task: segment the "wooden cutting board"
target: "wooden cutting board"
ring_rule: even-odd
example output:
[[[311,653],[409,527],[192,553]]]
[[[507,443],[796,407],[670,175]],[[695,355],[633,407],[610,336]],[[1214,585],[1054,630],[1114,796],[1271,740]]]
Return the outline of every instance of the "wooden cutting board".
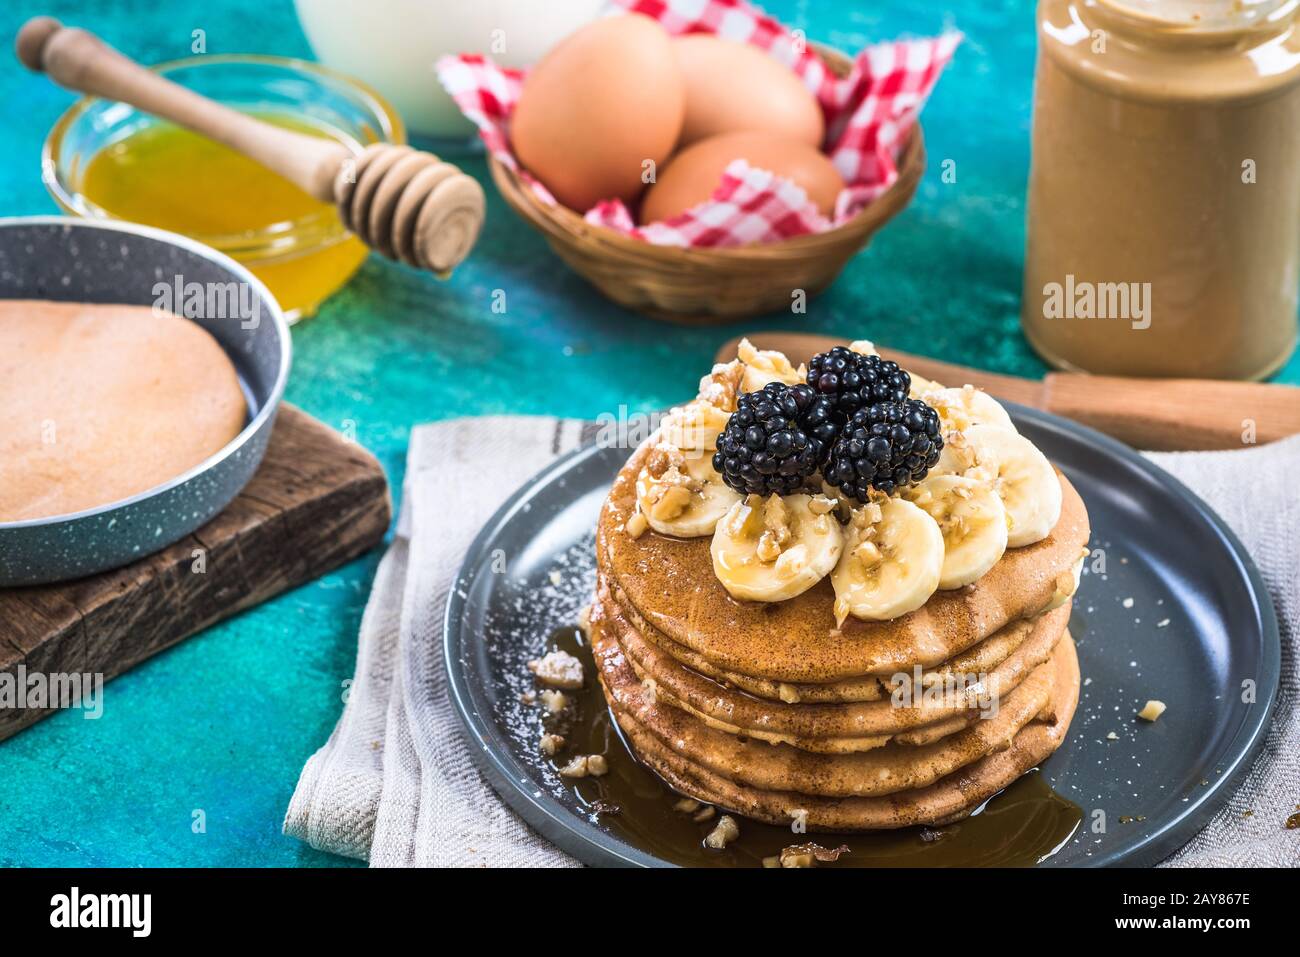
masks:
[[[1196,450],[1241,448],[1300,433],[1300,388],[1282,385],[1193,379],[1145,379],[1053,372],[1040,381],[1008,376],[882,348],[880,353],[910,371],[948,386],[972,384],[999,398],[1037,408],[1083,423],[1142,450]],[[774,332],[748,335],[755,347],[783,351],[796,365],[835,345],[847,345],[847,341],[815,334]],[[739,337],[724,344],[716,356],[722,363],[735,357]]]
[[[249,485],[223,512],[190,536],[164,550],[120,569],[68,583],[0,590],[0,670],[17,676],[21,664],[29,674],[103,674],[106,681],[154,654],[219,621],[333,569],[380,543],[391,520],[391,502],[383,469],[370,453],[295,407],[282,405],[263,462]],[[50,714],[45,710],[0,707],[0,740]]]

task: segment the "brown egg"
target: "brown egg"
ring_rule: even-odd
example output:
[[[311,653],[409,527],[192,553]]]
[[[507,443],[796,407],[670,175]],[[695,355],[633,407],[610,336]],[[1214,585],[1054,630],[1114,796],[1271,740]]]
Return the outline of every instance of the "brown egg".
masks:
[[[686,82],[686,111],[678,150],[708,136],[741,131],[770,132],[819,149],[824,135],[823,114],[815,98],[791,70],[769,54],[753,46],[704,34],[691,34],[671,41]]]
[[[639,13],[606,17],[579,29],[551,50],[527,75],[511,122],[511,140],[521,164],[547,186],[562,204],[583,213],[600,200],[618,198],[633,203],[644,187],[643,172],[649,161],[658,167],[670,154],[679,136],[684,109],[684,85],[668,34],[658,23]]]
[[[735,159],[744,159],[754,166],[791,179],[806,191],[809,198],[824,215],[831,215],[837,196],[845,184],[828,157],[805,143],[766,133],[743,132],[726,134],[702,140],[675,155],[644,196],[640,220],[643,224],[667,219],[709,198],[720,183],[725,168]]]

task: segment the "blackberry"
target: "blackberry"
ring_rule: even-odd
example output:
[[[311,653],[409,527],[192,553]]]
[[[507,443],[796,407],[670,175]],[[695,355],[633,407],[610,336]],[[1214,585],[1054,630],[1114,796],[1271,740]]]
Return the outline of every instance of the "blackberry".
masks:
[[[828,398],[841,419],[846,419],[858,410],[880,402],[902,402],[907,401],[911,383],[910,376],[893,361],[854,352],[842,345],[813,357],[807,368],[807,382],[818,394]]]
[[[938,413],[923,401],[909,399],[902,402],[885,402],[872,404],[852,414],[831,449],[823,474],[826,480],[844,493],[864,503],[868,501],[868,488],[873,487],[888,495],[899,488],[920,481],[937,462],[943,447]]]
[[[822,462],[835,432],[828,403],[803,383],[792,387],[774,381],[759,391],[741,395],[724,431],[718,439],[712,465],[730,487],[743,494],[790,494],[802,488]]]
[[[801,427],[810,437],[818,440],[822,445],[822,452],[819,458],[819,466],[824,463],[825,457],[838,434],[841,423],[834,411],[834,406],[830,399],[818,395],[810,386],[801,383],[791,387],[790,391],[799,407],[798,422]]]

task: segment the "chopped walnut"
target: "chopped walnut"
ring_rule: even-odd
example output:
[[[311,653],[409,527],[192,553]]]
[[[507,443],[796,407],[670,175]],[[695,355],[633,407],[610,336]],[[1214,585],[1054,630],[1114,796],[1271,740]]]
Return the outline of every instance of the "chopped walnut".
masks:
[[[1159,719],[1166,710],[1166,706],[1164,702],[1157,700],[1148,700],[1142,710],[1137,713],[1138,717],[1149,722],[1154,722]]]
[[[799,846],[783,848],[779,858],[780,866],[784,868],[810,868],[816,866],[816,861],[811,852]]]
[[[779,544],[783,545],[789,541],[791,534],[789,522],[789,512],[781,496],[773,493],[764,502],[763,518],[766,530],[772,533]]]
[[[778,693],[781,701],[787,703],[798,703],[801,699],[801,694],[797,687],[791,684],[781,682],[778,686]]]
[[[681,450],[671,445],[659,443],[648,454],[645,469],[649,516],[659,521],[671,521],[680,515],[690,506],[693,496],[703,490],[703,483],[685,470],[686,460]],[[646,509],[646,502],[642,501],[641,507]]]
[[[725,412],[734,412],[737,407],[737,399],[740,393],[740,382],[745,370],[744,364],[739,359],[726,363],[716,364],[709,374],[701,379],[699,389],[699,398]]]
[[[583,755],[575,756],[564,766],[559,769],[559,774],[564,777],[575,778],[583,778],[588,776],[589,772],[589,756]]]
[[[553,714],[559,713],[565,710],[569,703],[567,696],[559,690],[548,689],[541,692],[541,698],[543,705],[547,711]]]
[[[873,497],[873,500],[861,506],[852,509],[849,519],[850,527],[861,530],[868,530],[882,521],[883,517],[883,511],[879,500]]]
[[[778,576],[785,578],[793,578],[799,575],[808,567],[809,562],[808,547],[804,544],[800,543],[784,551],[776,560],[774,569]]]
[[[773,493],[762,502],[762,515],[763,527],[755,553],[761,562],[775,562],[780,558],[793,538],[793,533],[791,529],[789,512],[781,496]]]
[[[692,816],[692,820],[696,823],[704,823],[712,819],[716,813],[716,809],[712,806],[704,806],[695,812]]]
[[[543,734],[540,739],[539,746],[541,753],[547,757],[552,757],[564,748],[565,740],[563,736],[556,734]]]
[[[577,778],[583,778],[589,776],[597,777],[602,776],[608,772],[608,763],[605,757],[599,754],[574,756],[564,767],[559,769],[559,774],[564,777]]]
[[[709,834],[705,837],[704,842],[709,848],[722,850],[731,842],[738,838],[740,833],[737,822],[729,815],[723,815]]]
[[[824,515],[829,513],[835,509],[838,503],[838,499],[829,497],[824,494],[819,494],[811,497],[808,506],[810,511],[815,515]]]
[[[765,530],[760,537],[756,550],[756,554],[760,561],[767,562],[774,562],[781,554],[781,547],[773,533]]]
[[[986,475],[981,472],[974,472],[978,462],[976,451],[967,439],[965,433],[957,429],[950,429],[943,432],[944,450],[952,457],[954,464],[953,472],[991,481],[996,476]]]
[[[699,801],[688,797],[684,797],[673,804],[673,810],[679,813],[688,814],[693,814],[700,808],[701,804]]]
[[[539,681],[548,686],[568,690],[582,689],[584,682],[584,673],[581,661],[564,650],[553,650],[542,658],[528,661],[527,667]]]
[[[668,485],[659,489],[650,510],[650,517],[663,522],[672,521],[682,514],[691,505],[691,491],[687,488],[680,485]]]
[[[793,845],[782,849],[779,860],[782,867],[793,868],[815,867],[819,863],[832,863],[838,860],[841,855],[850,851],[846,844],[831,850],[812,841],[801,845]]]
[[[635,511],[625,524],[625,531],[631,538],[636,539],[640,537],[648,528],[648,522],[645,516],[638,511]]]
[[[855,557],[866,567],[872,567],[883,560],[883,554],[879,547],[873,542],[869,540],[865,540],[858,544],[854,552]]]
[[[660,442],[650,449],[646,456],[644,467],[645,476],[654,480],[661,479],[669,469],[675,467],[674,459],[678,458],[683,465],[684,458],[675,446]]]
[[[870,356],[878,356],[879,354],[871,341],[863,339],[851,342],[849,346],[850,351],[863,355]]]

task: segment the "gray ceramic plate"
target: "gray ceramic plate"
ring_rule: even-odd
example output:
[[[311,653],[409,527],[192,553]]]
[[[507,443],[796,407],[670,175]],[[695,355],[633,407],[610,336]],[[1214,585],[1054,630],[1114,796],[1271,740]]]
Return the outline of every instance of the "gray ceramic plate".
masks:
[[[1259,574],[1237,539],[1209,507],[1176,480],[1120,443],[1082,426],[1032,410],[1008,405],[1018,427],[1067,474],[1089,506],[1094,548],[1105,552],[1106,569],[1085,573],[1071,622],[1086,683],[1066,744],[1041,767],[1054,790],[1082,808],[1084,823],[1049,862],[1049,866],[1153,865],[1187,842],[1228,799],[1264,739],[1280,682],[1280,641],[1274,611]],[[528,678],[523,663],[542,649],[554,628],[570,624],[593,590],[592,534],[598,509],[628,450],[590,447],[561,459],[530,482],[489,521],[470,549],[446,611],[445,656],[453,695],[479,765],[505,800],[543,835],[588,864],[664,864],[605,828],[537,754],[538,720],[516,701]],[[1166,701],[1169,711],[1154,725],[1133,717],[1148,698]],[[1242,701],[1242,682],[1254,682],[1255,703]],[[1105,831],[1093,832],[1098,810],[1105,813]],[[505,574],[498,573],[502,554],[510,560]]]
[[[229,307],[214,307],[193,318],[217,339],[234,363],[249,405],[248,423],[238,436],[211,458],[171,481],[125,500],[69,515],[0,524],[0,586],[36,584],[75,578],[121,566],[170,545],[201,526],[229,503],[253,475],[264,454],[288,374],[291,350],[289,331],[276,300],[256,277],[230,258],[183,236],[131,224],[81,221],[58,217],[0,218],[0,299],[31,299],[153,305],[163,294],[158,284],[199,283],[205,291],[231,283],[242,284],[249,294]]]

